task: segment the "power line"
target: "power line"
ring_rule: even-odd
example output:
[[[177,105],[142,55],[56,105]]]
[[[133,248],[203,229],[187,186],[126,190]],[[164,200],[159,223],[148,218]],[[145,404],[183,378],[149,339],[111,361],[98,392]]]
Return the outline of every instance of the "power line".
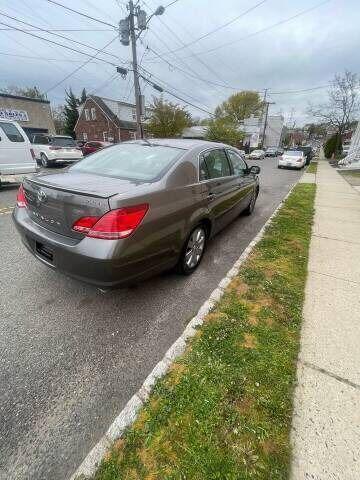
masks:
[[[211,116],[214,116],[214,114],[202,108],[197,105],[190,102],[179,96],[168,90],[167,89],[160,86],[161,89],[165,92],[183,102],[191,106],[196,109],[206,113]],[[153,86],[153,82],[152,82],[148,79],[142,75],[140,75],[143,80],[149,84]]]
[[[29,56],[25,55],[15,54],[4,52],[0,52],[0,55],[15,57],[17,57],[26,59],[39,60],[52,61],[63,62],[76,63],[80,63],[83,61],[79,59],[76,60],[72,60],[63,58],[64,59],[56,58],[51,58],[36,56]],[[96,63],[98,62],[94,62],[92,63]]]
[[[195,53],[188,47],[185,46],[185,44],[179,35],[178,35],[159,17],[157,17],[158,19],[161,23],[177,40],[180,44],[184,46],[184,48],[188,48],[189,51],[192,55],[195,58],[213,75],[215,75],[218,79],[224,83],[226,83],[221,77],[213,68],[208,65]],[[148,7],[146,0],[143,0],[146,6],[147,5]]]
[[[196,53],[199,55],[203,55],[204,54],[211,53],[220,49],[234,44],[252,37],[270,30],[276,27],[286,23],[314,10],[331,1],[332,0],[326,0],[310,8],[306,9],[302,11],[297,14],[287,18],[269,26],[257,31],[243,37],[230,42],[228,42],[208,50],[201,51]],[[188,58],[187,56],[182,58]]]
[[[47,94],[65,81],[72,76],[78,71],[93,60],[98,54],[112,43],[117,39],[116,35],[113,39],[106,43],[102,49],[98,51],[91,57],[67,75],[61,80],[59,81],[45,92]]]
[[[295,94],[302,93],[319,90],[320,89],[329,88],[330,84],[326,84],[328,85],[323,85],[321,86],[303,89],[297,90],[286,90],[278,92],[270,92],[271,95],[293,94]]]
[[[111,75],[107,80],[97,87],[96,87],[92,90],[91,90],[89,94],[92,95],[97,92],[101,90],[113,82],[117,77],[118,73],[116,72],[114,73],[111,74]]]
[[[161,79],[161,78],[145,69],[146,68],[142,67],[141,68],[146,74],[152,78],[157,79],[161,83],[166,85],[173,90],[174,90],[182,95],[184,95],[189,98],[193,100],[198,103],[202,104],[204,106],[209,109],[210,108],[206,105],[204,105],[202,101],[182,91],[165,81]]]
[[[15,31],[16,30],[19,31],[33,37],[47,42],[61,47],[80,54],[84,55],[91,58],[91,54],[83,52],[74,48],[68,46],[41,36],[34,34],[30,32],[27,32],[22,29],[17,27],[13,27]],[[114,63],[109,61],[102,58],[98,58],[98,60],[102,62],[113,66],[117,66],[118,65]],[[0,25],[10,26],[12,26],[8,24],[0,21]],[[128,63],[126,62],[121,62],[124,63]],[[87,47],[90,48],[92,47]]]
[[[166,4],[164,8],[166,9],[179,1],[180,0],[173,0],[173,1],[169,3],[167,5]]]
[[[201,77],[197,74],[193,75],[177,65],[165,59],[162,54],[160,54],[157,52],[151,47],[147,45],[147,48],[163,61],[173,68],[178,70],[180,71],[185,75],[193,79],[197,79],[211,86],[215,86],[223,88],[227,88],[233,90],[238,90],[240,89],[236,87],[232,87],[227,85],[214,82],[210,80],[207,80]]]
[[[210,31],[195,39],[183,45],[183,46],[173,50],[167,53],[172,53],[177,52],[200,41],[201,40],[219,31],[235,22],[263,4],[269,0],[262,0],[231,20]]]
[[[45,31],[50,32],[109,32],[114,30],[112,29],[94,29],[66,28],[52,28]],[[24,29],[26,31],[35,31],[44,30],[39,27],[40,28]],[[0,28],[0,31],[10,31],[15,30],[12,28]]]
[[[17,18],[4,13],[0,11],[0,15],[16,21],[19,23],[35,28],[46,33],[50,33],[50,34],[55,36],[85,47],[90,49],[99,51],[96,47],[80,42],[68,37],[50,31],[50,30],[42,28],[25,21],[17,19]],[[115,58],[117,59],[119,58],[115,55],[109,52],[104,51],[103,53],[110,56]],[[24,29],[23,31],[26,33],[30,33]]]
[[[97,18],[93,17],[82,12],[76,11],[78,10],[73,9],[53,0],[45,0],[50,3],[58,6],[72,12],[77,14],[86,18],[102,24],[116,28],[114,25]]]

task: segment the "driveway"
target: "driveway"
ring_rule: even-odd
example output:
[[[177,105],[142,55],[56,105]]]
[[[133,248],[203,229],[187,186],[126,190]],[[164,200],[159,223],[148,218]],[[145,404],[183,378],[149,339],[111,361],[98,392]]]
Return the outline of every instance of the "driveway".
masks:
[[[9,213],[0,214],[0,249],[1,253],[0,294],[0,478],[23,480],[62,480],[70,476],[94,444],[98,441],[114,418],[140,386],[143,380],[182,331],[187,323],[263,225],[301,173],[276,169],[276,159],[268,158],[262,161],[249,163],[262,165],[260,195],[252,217],[241,217],[211,241],[200,268],[190,278],[167,273],[132,288],[113,291],[103,294],[93,287],[77,282],[49,269],[31,257],[20,242]],[[16,189],[0,191],[0,209],[15,203]]]

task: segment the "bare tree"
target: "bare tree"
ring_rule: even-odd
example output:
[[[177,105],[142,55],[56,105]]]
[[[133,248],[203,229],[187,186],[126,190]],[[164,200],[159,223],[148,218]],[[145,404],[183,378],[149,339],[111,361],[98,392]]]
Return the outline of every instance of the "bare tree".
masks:
[[[309,109],[309,114],[321,120],[321,122],[333,128],[340,139],[342,134],[349,128],[360,108],[359,94],[360,80],[357,74],[347,71],[342,75],[336,74],[328,92],[328,101],[327,103],[314,106],[310,105]]]
[[[65,132],[65,116],[64,107],[63,105],[59,105],[53,108],[52,109],[52,115],[55,127],[56,134],[64,134]]]

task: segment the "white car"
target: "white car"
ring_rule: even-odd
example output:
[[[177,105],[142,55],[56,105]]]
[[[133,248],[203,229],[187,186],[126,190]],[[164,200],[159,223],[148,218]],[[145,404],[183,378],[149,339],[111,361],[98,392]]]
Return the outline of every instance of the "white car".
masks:
[[[50,167],[56,164],[64,164],[73,163],[84,157],[80,147],[79,148],[73,138],[69,136],[59,135],[35,134],[33,138],[33,148],[35,153],[35,157],[38,164],[44,167]]]
[[[256,160],[264,159],[265,157],[265,151],[260,149],[256,150],[254,150],[250,153],[249,158],[250,159],[258,159]]]
[[[278,164],[278,168],[295,168],[300,169],[304,167],[306,163],[306,158],[304,152],[299,150],[286,150],[288,151],[284,151],[283,156],[279,157]]]
[[[32,148],[29,139],[26,134],[18,123],[10,120],[0,119],[0,186],[7,183],[14,183],[21,182],[24,174],[33,173],[37,172],[37,166],[34,157],[34,152]]]

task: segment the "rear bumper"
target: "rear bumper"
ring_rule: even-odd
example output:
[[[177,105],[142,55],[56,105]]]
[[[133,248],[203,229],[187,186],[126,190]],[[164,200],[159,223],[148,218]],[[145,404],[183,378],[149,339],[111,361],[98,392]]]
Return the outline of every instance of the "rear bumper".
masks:
[[[55,159],[49,158],[49,160],[48,158],[49,162],[58,163],[72,163],[77,162],[83,158],[84,157],[79,157],[75,158],[53,158]]]
[[[36,258],[49,267],[60,271],[79,280],[101,287],[110,287],[130,284],[144,279],[176,264],[167,257],[166,261],[149,262],[147,258],[138,254],[136,258],[121,252],[121,240],[103,240],[86,237],[79,241],[50,231],[33,222],[24,208],[19,209],[15,207],[13,214],[13,220],[25,246]]]
[[[301,169],[306,164],[304,163],[299,163],[283,161],[279,161],[278,164],[278,166],[284,168]]]

